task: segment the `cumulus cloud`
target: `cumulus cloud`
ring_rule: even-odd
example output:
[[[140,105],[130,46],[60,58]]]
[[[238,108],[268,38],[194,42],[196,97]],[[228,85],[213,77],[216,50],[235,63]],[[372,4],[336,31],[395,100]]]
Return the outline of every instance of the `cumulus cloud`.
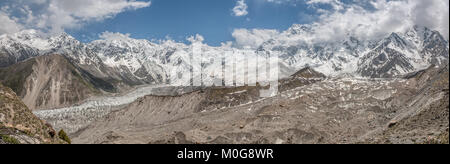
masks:
[[[127,11],[134,10],[150,6],[152,2],[148,1],[124,0],[94,0],[96,1],[88,0],[22,0],[16,1],[10,0],[6,0],[4,8],[10,8],[7,12],[3,11],[2,19],[6,20],[7,16],[11,21],[13,13],[17,20],[15,20],[15,24],[21,25],[18,27],[39,29],[49,33],[58,33],[62,32],[66,29],[78,28],[89,22],[100,21],[113,17],[119,13]],[[6,33],[14,32],[14,30],[5,31],[5,30],[0,32]]]
[[[245,0],[238,0],[235,7],[232,9],[234,17],[235,16],[244,16],[248,14],[247,7],[248,9],[247,3],[246,5]]]
[[[390,1],[384,0],[374,0],[368,1],[373,8],[374,9],[369,9],[362,7],[360,3],[354,4],[340,4],[342,9],[337,11],[326,13],[320,16],[320,20],[314,23],[313,26],[319,38],[317,39],[328,39],[333,40],[342,38],[348,34],[356,36],[362,39],[369,39],[381,37],[391,32],[403,32],[415,25],[424,26],[437,30],[438,30],[448,39],[449,28],[448,27],[449,11],[448,0],[429,0],[425,1],[409,0]]]
[[[130,34],[128,33],[124,34],[120,33],[116,33],[107,31],[104,32],[99,35],[100,40],[101,39],[106,40],[126,40],[130,39]]]
[[[415,6],[411,15],[413,19],[412,21],[416,24],[422,25],[440,31],[448,40],[449,38],[449,0],[433,0],[429,1],[417,1]]]
[[[308,43],[340,41],[350,35],[354,36],[362,40],[372,40],[379,39],[388,35],[392,32],[403,32],[411,28],[415,25],[424,26],[438,31],[447,39],[449,39],[449,0],[429,0],[425,1],[411,0],[395,0],[397,1],[385,0],[355,1],[352,3],[344,3],[339,0],[310,0],[306,2],[311,8],[316,9],[319,14],[318,20],[312,23],[303,26],[313,29],[309,32],[301,34],[296,37],[289,36],[288,30],[270,38],[261,31],[271,31],[269,30],[258,30],[258,31],[242,29],[237,29],[232,33],[236,43],[240,46],[249,46],[254,47],[263,40],[274,39],[289,42],[293,40],[298,43],[303,42]],[[319,5],[327,5],[332,6],[328,9],[320,8]]]
[[[324,4],[332,6],[333,9],[336,10],[342,10],[344,8],[344,4],[341,1],[337,0],[309,0],[305,3],[311,5],[321,4]]]
[[[262,44],[264,42],[274,37],[279,34],[279,32],[275,30],[259,29],[254,29],[250,30],[244,29],[235,29],[232,34],[232,35],[235,39],[236,46],[242,48],[248,47],[249,48],[256,48]]]
[[[194,35],[196,36],[191,36],[185,39],[192,43],[202,43],[204,41],[204,37],[202,35],[198,34]]]
[[[23,28],[17,21],[17,20],[12,19],[8,14],[0,10],[0,20],[1,24],[0,29],[0,34],[9,33],[14,33],[19,31]]]
[[[265,2],[275,3],[276,4],[280,4],[290,2],[295,2],[300,0],[265,0]]]

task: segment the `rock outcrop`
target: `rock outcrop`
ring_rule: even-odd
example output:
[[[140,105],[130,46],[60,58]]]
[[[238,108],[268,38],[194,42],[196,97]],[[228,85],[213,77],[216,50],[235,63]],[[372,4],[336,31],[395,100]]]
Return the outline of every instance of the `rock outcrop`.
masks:
[[[47,124],[34,115],[31,111],[16,95],[11,89],[4,86],[0,83],[0,144],[56,144],[64,143],[64,141],[60,140],[51,125]]]

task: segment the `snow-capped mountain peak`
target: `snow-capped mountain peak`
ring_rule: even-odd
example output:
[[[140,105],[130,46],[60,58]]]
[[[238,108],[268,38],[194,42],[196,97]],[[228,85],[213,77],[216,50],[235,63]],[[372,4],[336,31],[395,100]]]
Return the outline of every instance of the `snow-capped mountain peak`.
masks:
[[[287,31],[286,29],[286,33],[290,35],[303,35],[312,33],[313,29],[309,25],[293,24]]]
[[[341,74],[371,77],[391,77],[421,69],[432,64],[448,63],[448,43],[437,31],[433,31],[425,27],[415,26],[404,33],[393,33],[380,40],[359,40],[356,36],[349,35],[337,42],[305,42],[304,37],[312,37],[314,29],[307,25],[294,25],[265,42],[255,50],[240,49],[226,46],[218,47],[209,46],[200,42],[196,42],[189,45],[168,40],[158,43],[153,43],[144,39],[135,39],[125,36],[105,38],[88,43],[82,43],[66,33],[51,37],[41,37],[37,31],[29,30],[14,34],[0,36],[0,54],[8,54],[1,56],[0,66],[7,66],[34,56],[56,53],[64,55],[77,64],[99,76],[112,78],[132,84],[155,83],[162,83],[167,81],[174,72],[182,76],[181,80],[185,80],[192,68],[191,63],[200,61],[204,64],[200,67],[208,72],[213,72],[220,69],[221,65],[214,63],[218,56],[227,52],[232,52],[239,56],[246,57],[254,57],[258,56],[265,57],[270,54],[279,56],[281,65],[289,70],[298,70],[308,66],[328,76],[337,76]],[[201,47],[203,59],[192,59],[192,55],[194,44]]]

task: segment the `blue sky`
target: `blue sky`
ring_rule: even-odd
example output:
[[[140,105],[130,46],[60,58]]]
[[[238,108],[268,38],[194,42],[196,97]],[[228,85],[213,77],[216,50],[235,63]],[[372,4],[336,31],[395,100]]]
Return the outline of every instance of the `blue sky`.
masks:
[[[349,34],[361,39],[370,39],[376,37],[381,37],[392,32],[400,32],[415,25],[421,25],[441,32],[448,40],[449,36],[449,0],[324,0],[0,0],[0,35],[13,33],[28,29],[34,29],[50,35],[66,32],[72,35],[80,41],[87,42],[98,39],[102,33],[127,34],[132,38],[154,40],[163,40],[170,39],[180,42],[187,42],[186,38],[198,34],[202,35],[205,43],[214,46],[218,46],[223,42],[232,41],[242,47],[249,46],[253,47],[265,40],[275,37],[294,24],[308,24],[315,30],[310,39],[322,41],[328,41],[339,40]]]
[[[230,41],[233,39],[231,35],[234,29],[239,28],[255,28],[285,30],[295,23],[309,23],[314,20],[314,10],[308,9],[307,5],[303,3],[287,3],[278,4],[272,3],[265,3],[260,0],[247,0],[248,9],[248,14],[244,16],[234,16],[232,10],[237,1],[229,0],[152,0],[152,6],[132,11],[120,13],[116,17],[99,22],[91,23],[81,29],[70,30],[67,32],[84,41],[89,41],[93,39],[97,39],[99,33],[106,31],[125,33],[130,33],[132,38],[155,39],[166,39],[166,37],[179,41],[186,41],[186,37],[198,34],[204,36],[206,44],[218,46],[221,42]]]

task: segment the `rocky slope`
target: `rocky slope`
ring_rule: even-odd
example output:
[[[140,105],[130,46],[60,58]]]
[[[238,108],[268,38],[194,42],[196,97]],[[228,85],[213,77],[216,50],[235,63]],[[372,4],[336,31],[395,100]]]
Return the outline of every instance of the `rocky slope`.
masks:
[[[73,64],[63,56],[59,55],[45,55],[23,61],[5,68],[0,68],[0,82],[13,89],[20,97],[27,106],[32,110],[58,108],[66,106],[70,106],[80,102],[94,95],[100,94],[100,90],[96,88],[102,88],[101,83],[107,83],[97,79],[91,78],[91,76],[84,71]]]
[[[413,86],[418,88],[417,93],[410,98],[406,107],[403,112],[390,121],[387,128],[380,131],[375,131],[372,137],[368,138],[363,142],[386,143],[443,143],[448,144],[449,123],[449,71],[448,67],[440,68],[433,67],[429,69],[417,72],[407,76],[408,80]]]
[[[50,125],[45,123],[33,114],[27,107],[16,95],[12,90],[0,84],[0,144],[12,144],[10,143],[19,144],[37,144],[64,143],[64,141],[60,140],[57,135],[54,129]]]
[[[174,96],[146,96],[117,111],[110,114],[77,133],[72,134],[75,143],[381,143],[425,143],[431,138],[443,138],[448,131],[448,68],[433,68],[420,73],[399,79],[377,79],[331,78],[325,79],[320,76],[297,78],[307,83],[295,83],[275,97],[262,99],[251,99],[255,92],[248,88],[212,88]],[[217,106],[217,104],[229,104],[222,106]],[[296,75],[305,75],[301,72]]]

